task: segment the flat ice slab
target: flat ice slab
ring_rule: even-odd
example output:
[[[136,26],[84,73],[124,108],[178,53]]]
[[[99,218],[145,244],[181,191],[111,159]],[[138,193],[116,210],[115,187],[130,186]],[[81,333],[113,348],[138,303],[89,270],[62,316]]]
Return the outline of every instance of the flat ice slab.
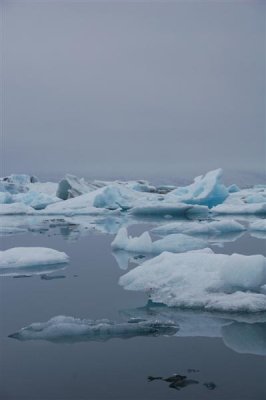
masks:
[[[137,336],[150,336],[171,335],[175,334],[178,328],[175,324],[170,321],[166,322],[166,321],[161,322],[158,320],[153,321],[149,320],[144,320],[132,319],[127,322],[116,323],[106,319],[98,320],[81,319],[65,316],[57,316],[45,322],[34,323],[9,336],[9,337],[24,341],[27,340],[45,340],[53,342],[62,343],[67,342],[71,343],[85,341],[105,341],[114,338],[128,339]]]
[[[197,308],[220,311],[240,311],[251,312],[266,311],[266,260],[264,256],[260,255],[246,256],[238,254],[229,255],[209,253],[199,251],[179,254],[165,252],[135,268],[120,278],[119,282],[125,289],[146,291],[154,302],[164,303],[169,306],[173,306],[189,308]]]
[[[141,236],[132,238],[133,237],[128,236],[127,229],[122,227],[118,232],[114,240],[111,244],[112,250],[124,250],[129,252],[144,253],[151,253],[158,254],[164,251],[178,252],[182,252],[191,250],[195,249],[201,249],[207,247],[207,242],[201,239],[195,238],[191,236],[181,234],[177,234],[169,235],[163,238],[156,241],[152,242],[151,238],[148,232],[144,232]]]
[[[47,265],[60,264],[68,262],[68,256],[64,252],[60,252],[56,250],[48,248],[40,247],[18,247],[5,250],[0,252],[0,268],[14,268],[34,266]]]
[[[233,220],[222,220],[220,221],[205,221],[199,222],[195,221],[179,222],[175,222],[163,225],[162,225],[151,230],[153,232],[160,235],[165,235],[177,233],[182,233],[190,235],[216,235],[229,233],[234,232],[241,232],[245,230],[244,226],[238,222]]]

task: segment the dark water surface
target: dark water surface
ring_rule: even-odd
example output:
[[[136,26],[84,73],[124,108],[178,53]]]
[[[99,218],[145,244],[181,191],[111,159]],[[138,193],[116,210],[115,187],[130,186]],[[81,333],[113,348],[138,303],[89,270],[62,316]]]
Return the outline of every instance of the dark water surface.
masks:
[[[146,294],[126,291],[118,285],[118,278],[126,272],[121,270],[111,252],[110,245],[114,235],[90,233],[74,241],[68,240],[63,231],[55,236],[52,231],[45,234],[28,233],[1,238],[1,249],[19,246],[44,246],[67,252],[70,258],[70,264],[50,275],[59,277],[55,279],[47,279],[39,275],[28,277],[1,277],[1,313],[0,396],[1,400],[31,400],[132,399],[136,400],[157,399],[187,399],[262,400],[266,398],[266,360],[264,356],[246,353],[242,354],[225,344],[223,338],[211,337],[137,337],[125,340],[121,339],[112,339],[105,342],[85,342],[69,344],[56,344],[45,341],[27,341],[23,342],[7,337],[12,333],[34,322],[42,322],[59,315],[93,319],[108,318],[115,321],[120,321],[125,318],[126,310],[133,310],[145,306],[148,300]],[[251,254],[266,254],[265,241],[245,235],[233,242],[228,242],[222,248],[214,247],[216,252]],[[162,380],[149,381],[147,376],[168,377],[175,373],[185,375],[197,382],[179,390],[169,387],[169,382]],[[147,228],[144,224],[133,227],[130,232],[142,232]],[[262,324],[263,331],[266,335],[265,324]]]

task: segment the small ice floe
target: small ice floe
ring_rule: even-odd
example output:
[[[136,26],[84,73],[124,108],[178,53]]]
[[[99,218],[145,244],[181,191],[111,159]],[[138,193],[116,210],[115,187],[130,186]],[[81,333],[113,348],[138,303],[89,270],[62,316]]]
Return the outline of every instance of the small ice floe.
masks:
[[[13,334],[8,336],[22,341],[31,340],[45,340],[58,343],[70,343],[86,341],[105,341],[114,338],[128,339],[137,336],[159,336],[163,335],[168,336],[173,335],[177,332],[178,328],[175,324],[170,321],[148,320],[131,319],[127,322],[116,323],[106,319],[97,320],[81,319],[68,316],[56,316],[46,322],[34,323],[24,328]]]
[[[112,250],[124,250],[128,252],[144,253],[149,253],[158,254],[164,251],[177,252],[183,252],[196,249],[201,249],[207,247],[207,242],[201,239],[195,238],[191,236],[181,234],[177,234],[169,235],[161,239],[152,242],[149,232],[145,232],[138,237],[133,238],[129,236],[126,228],[121,228],[118,232],[114,240],[111,244]]]
[[[53,249],[41,247],[17,247],[6,250],[0,252],[0,269],[5,268],[19,268],[35,266],[52,265],[58,264],[67,263],[69,259],[67,255],[63,252],[58,251]]]
[[[250,312],[266,311],[266,258],[261,255],[246,256],[239,254],[228,255],[198,250],[198,251],[176,254],[165,252],[135,268],[120,278],[119,282],[125,289],[149,292],[151,300],[171,306],[231,312],[243,311]]]

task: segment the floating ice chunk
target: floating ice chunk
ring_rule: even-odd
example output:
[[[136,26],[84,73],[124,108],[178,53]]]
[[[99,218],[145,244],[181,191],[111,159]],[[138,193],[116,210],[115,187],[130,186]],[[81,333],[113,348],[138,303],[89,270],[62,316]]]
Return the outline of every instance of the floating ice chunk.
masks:
[[[254,222],[249,225],[249,229],[253,231],[261,231],[266,232],[266,219],[261,219],[259,220]]]
[[[130,214],[135,216],[142,217],[165,217],[169,216],[173,217],[182,216],[194,216],[192,215],[208,216],[209,211],[207,206],[190,205],[179,203],[174,202],[158,201],[143,201],[138,203],[130,210]]]
[[[182,233],[190,235],[216,235],[229,233],[234,232],[241,232],[245,230],[245,227],[236,221],[232,220],[222,220],[220,221],[203,221],[199,222],[195,221],[181,222],[175,222],[160,226],[153,229],[152,228],[152,232],[161,235],[165,235],[177,233]]]
[[[1,192],[0,190],[0,204],[9,204],[13,202],[12,195],[10,193],[6,192]]]
[[[27,185],[30,191],[38,192],[55,197],[57,197],[56,195],[58,184],[59,183],[53,182],[34,182],[36,183],[31,183]]]
[[[235,322],[231,324],[222,328],[222,334],[224,342],[228,347],[239,353],[247,353],[259,355],[266,355],[266,323],[259,323],[249,324],[242,322]]]
[[[127,289],[134,290],[149,291],[152,301],[160,302],[170,306],[226,311],[241,311],[254,312],[266,310],[266,296],[263,292],[263,286],[266,282],[266,259],[261,255],[247,256],[236,254],[231,255],[199,253],[190,253],[174,254],[166,252],[142,264],[121,277],[119,283]]]
[[[229,193],[235,193],[240,191],[240,188],[235,184],[231,184],[233,185],[230,185],[227,189]]]
[[[132,207],[132,201],[133,201],[140,197],[136,191],[134,194],[133,190],[128,189],[121,186],[115,185],[110,185],[106,187],[95,197],[93,205],[98,208],[118,209],[119,208],[124,209],[128,209]]]
[[[129,252],[146,253],[153,253],[158,254],[164,251],[179,252],[183,252],[195,249],[201,249],[207,247],[207,243],[203,240],[191,237],[191,236],[181,234],[177,234],[169,235],[165,237],[154,242],[152,242],[151,238],[148,232],[144,232],[141,236],[132,238],[133,237],[128,236],[127,229],[122,227],[118,232],[114,240],[111,244],[112,250],[124,250]]]
[[[24,174],[11,174],[10,176],[3,178],[2,179],[7,182],[13,183],[21,185],[26,185],[30,183],[34,183],[39,181],[39,180],[36,176],[32,176]]]
[[[18,214],[16,215],[30,214],[34,213],[34,209],[31,207],[24,205],[26,204],[20,203],[13,203],[11,204],[0,204],[0,215],[9,215]]]
[[[251,236],[255,237],[259,239],[266,239],[266,219],[262,219],[249,224],[249,228]]]
[[[60,252],[56,250],[48,248],[40,247],[18,247],[5,250],[0,252],[0,268],[15,268],[32,266],[51,265],[64,263],[68,263],[68,256],[64,252]]]
[[[226,199],[228,195],[228,191],[224,185],[220,183],[220,180],[223,172],[222,169],[218,169],[209,172],[204,176],[199,176],[194,179],[194,183],[188,186],[180,187],[166,195],[166,198],[172,199],[174,195],[174,197],[180,202],[191,204],[207,205],[210,208],[218,204],[222,203]]]
[[[57,197],[64,200],[70,199],[92,191],[92,190],[96,189],[96,187],[92,187],[88,182],[86,182],[84,178],[79,178],[73,175],[67,174],[66,174],[64,178],[59,182],[57,192]]]
[[[27,193],[21,193],[13,196],[14,201],[19,203],[23,203],[37,210],[39,210],[43,209],[47,206],[58,202],[61,201],[59,198],[44,193],[32,191],[28,191]]]
[[[250,214],[265,215],[266,213],[266,203],[248,204],[244,203],[236,204],[232,204],[228,203],[226,204],[221,204],[217,206],[212,209],[212,212],[217,215],[218,214],[224,215],[228,214],[235,215],[241,215]]]
[[[78,318],[63,316],[57,316],[45,322],[41,323],[34,323],[9,336],[10,337],[23,341],[28,340],[45,340],[58,343],[62,343],[67,342],[71,343],[85,341],[105,341],[114,338],[128,339],[137,336],[150,336],[171,335],[175,334],[178,328],[172,321],[164,322],[148,320],[149,321],[142,320],[140,321],[133,319],[126,322],[118,323],[112,322],[106,319],[98,320],[78,319]]]

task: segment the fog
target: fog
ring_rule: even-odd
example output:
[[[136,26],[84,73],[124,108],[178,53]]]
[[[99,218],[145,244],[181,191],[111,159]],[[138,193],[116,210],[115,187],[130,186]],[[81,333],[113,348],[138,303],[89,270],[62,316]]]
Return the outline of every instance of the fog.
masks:
[[[14,172],[34,173],[41,176],[52,176],[69,172],[86,176],[102,177],[116,176],[143,177],[157,175],[173,177],[182,174],[198,174],[213,168],[222,167],[226,170],[265,172],[266,137],[265,130],[265,41],[265,1],[131,1],[22,1],[2,1],[2,125],[2,175]]]

